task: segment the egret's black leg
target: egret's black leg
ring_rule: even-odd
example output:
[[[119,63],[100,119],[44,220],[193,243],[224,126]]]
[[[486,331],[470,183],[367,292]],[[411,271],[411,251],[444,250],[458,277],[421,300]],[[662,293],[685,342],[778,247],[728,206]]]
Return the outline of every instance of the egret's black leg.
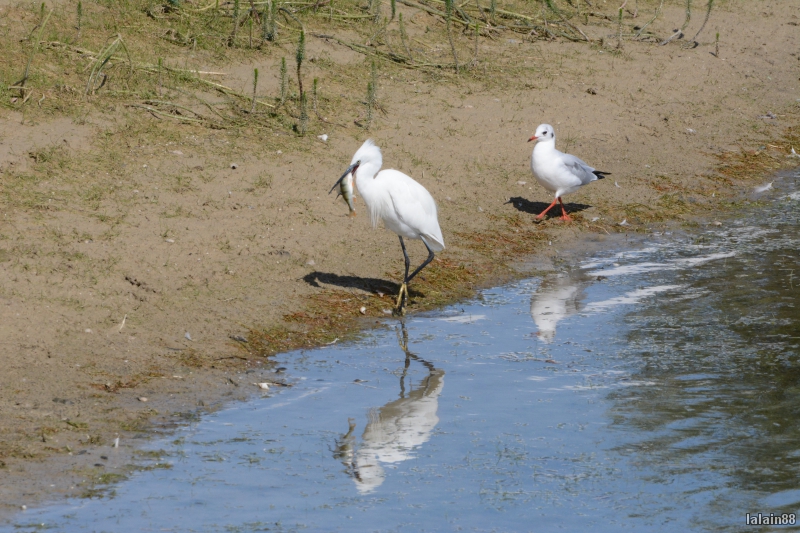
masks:
[[[410,276],[406,275],[406,283],[410,282],[418,273],[434,259],[434,253],[427,244],[424,240],[422,241],[429,253],[427,258]]]
[[[398,295],[396,305],[395,314],[402,316],[405,314],[405,304],[407,297],[407,287],[408,273],[410,266],[410,261],[402,236],[399,236],[401,247],[404,255],[405,267],[404,277]]]
[[[404,254],[406,267],[404,279],[399,292],[395,312],[402,317],[405,313],[405,304],[408,294],[407,284],[426,266],[434,259],[434,253],[423,239],[423,242],[429,254],[426,260],[410,275],[408,273],[410,262],[402,237],[400,237],[401,246]]]
[[[408,274],[410,266],[410,260],[406,250],[402,236],[399,236],[401,246],[404,256],[405,264],[405,268],[404,283],[407,283],[409,279]]]

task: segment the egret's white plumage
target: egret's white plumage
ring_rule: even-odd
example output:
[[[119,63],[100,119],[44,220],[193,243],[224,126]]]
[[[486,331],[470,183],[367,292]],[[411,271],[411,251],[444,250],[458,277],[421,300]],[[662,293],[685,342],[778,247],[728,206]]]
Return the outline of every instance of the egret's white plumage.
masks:
[[[412,178],[399,171],[391,169],[381,170],[382,156],[380,149],[370,140],[366,140],[353,157],[350,166],[340,180],[353,173],[355,185],[369,212],[373,227],[377,227],[378,221],[382,220],[386,228],[399,235],[406,263],[405,277],[398,298],[398,311],[402,312],[407,291],[406,284],[434,258],[434,253],[443,250],[445,246],[438,220],[436,203],[428,191]],[[429,252],[428,259],[409,276],[409,261],[405,248],[403,237],[422,240]]]
[[[333,452],[334,458],[339,459],[353,478],[360,493],[367,494],[375,490],[384,482],[386,475],[382,463],[395,464],[415,458],[415,450],[430,440],[438,423],[438,400],[444,388],[444,371],[436,368],[429,362],[408,351],[408,333],[403,322],[398,336],[400,345],[406,355],[404,372],[399,376],[399,397],[379,408],[369,409],[368,420],[360,445],[354,434],[356,426],[354,418],[349,419],[349,430],[336,441],[336,447]],[[421,363],[428,372],[416,385],[406,380],[412,360]]]
[[[392,169],[380,170],[382,163],[382,153],[372,140],[367,140],[354,155],[351,164],[359,163],[356,172],[355,185],[368,209],[373,227],[377,227],[379,219],[383,221],[386,228],[403,237],[411,239],[421,239],[435,252],[443,250],[445,246],[438,220],[436,203],[428,191],[412,178],[399,171]]]
[[[563,153],[556,149],[554,128],[548,124],[542,124],[537,127],[535,134],[528,140],[538,142],[533,150],[531,160],[531,169],[539,184],[555,195],[554,202],[536,218],[542,218],[546,212],[558,202],[561,202],[562,210],[562,219],[569,220],[561,198],[564,195],[576,191],[581,187],[591,182],[605,177],[606,172],[598,171],[577,157],[572,155]]]
[[[421,381],[418,387],[402,394],[399,398],[388,403],[379,409],[372,409],[369,414],[369,420],[364,431],[361,444],[356,451],[353,464],[358,490],[363,494],[370,493],[383,483],[386,475],[381,463],[394,464],[414,458],[414,450],[429,440],[439,420],[437,415],[439,398],[444,386],[444,371],[429,368],[429,375]]]

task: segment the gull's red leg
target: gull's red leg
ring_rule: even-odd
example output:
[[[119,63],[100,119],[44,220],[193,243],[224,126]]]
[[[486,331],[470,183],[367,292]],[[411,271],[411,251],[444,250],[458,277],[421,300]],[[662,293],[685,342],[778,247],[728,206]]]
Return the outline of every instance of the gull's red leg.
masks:
[[[553,207],[555,206],[559,199],[560,198],[556,198],[543,212],[539,214],[536,218],[539,219],[543,218],[546,213]]]
[[[566,221],[570,221],[572,220],[568,215],[565,209],[563,202],[559,196],[557,199],[560,202],[562,210],[562,215],[561,219]]]

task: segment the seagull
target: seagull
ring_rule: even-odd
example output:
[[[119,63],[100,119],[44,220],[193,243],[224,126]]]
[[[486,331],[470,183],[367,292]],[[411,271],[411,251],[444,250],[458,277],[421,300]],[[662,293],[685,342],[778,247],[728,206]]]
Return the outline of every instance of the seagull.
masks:
[[[562,213],[561,220],[572,220],[567,214],[561,197],[566,194],[574,192],[584,185],[596,180],[605,178],[610,173],[596,170],[575,156],[563,153],[555,148],[555,137],[554,128],[548,124],[542,124],[537,127],[535,134],[529,138],[528,142],[533,141],[537,142],[532,153],[531,164],[531,169],[539,184],[549,191],[555,194],[555,200],[541,213],[536,218],[541,219],[557,202],[561,203]]]
[[[557,323],[581,311],[583,307],[584,289],[587,282],[579,276],[560,274],[556,276],[549,276],[544,279],[532,297],[530,307],[530,313],[539,330],[536,334],[542,341],[549,344],[555,339]]]
[[[405,260],[405,274],[397,299],[395,312],[402,316],[405,312],[405,303],[408,296],[407,284],[426,266],[434,259],[434,253],[443,250],[445,246],[438,219],[436,202],[428,191],[412,178],[397,170],[392,169],[380,170],[382,165],[382,155],[379,148],[369,138],[355,153],[348,168],[335,184],[334,188],[351,175],[370,215],[373,228],[377,227],[378,219],[383,220],[385,227],[398,235]],[[403,237],[422,240],[429,254],[426,260],[409,275],[410,260],[405,247]]]

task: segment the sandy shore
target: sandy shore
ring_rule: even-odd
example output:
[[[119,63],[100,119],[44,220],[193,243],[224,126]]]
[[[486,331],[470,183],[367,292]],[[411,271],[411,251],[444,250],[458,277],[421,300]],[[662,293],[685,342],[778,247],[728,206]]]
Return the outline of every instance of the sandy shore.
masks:
[[[395,234],[371,228],[359,197],[356,217],[348,217],[345,204],[327,193],[361,143],[370,137],[382,148],[385,167],[403,170],[421,183],[435,196],[447,248],[412,287],[410,311],[431,308],[469,295],[474,288],[520,276],[510,265],[531,253],[553,254],[584,239],[619,232],[644,232],[667,221],[709,219],[734,208],[770,171],[799,161],[789,157],[800,123],[800,20],[794,0],[776,0],[768,4],[730,0],[716,8],[696,47],[684,47],[685,39],[665,44],[626,39],[619,50],[610,24],[581,27],[592,42],[527,40],[502,32],[480,43],[477,68],[462,74],[387,66],[379,72],[378,111],[368,132],[357,125],[362,96],[352,94],[352,81],[342,73],[363,56],[329,38],[308,37],[308,77],[321,80],[321,113],[303,139],[287,131],[243,127],[223,129],[167,121],[117,102],[75,117],[59,112],[57,89],[35,91],[28,109],[8,90],[0,114],[0,364],[0,513],[64,495],[80,495],[135,461],[136,441],[155,425],[167,425],[257,392],[254,382],[284,380],[267,357],[278,351],[346,337],[366,322],[386,317],[403,263]],[[540,122],[554,125],[559,147],[612,174],[565,199],[576,221],[533,220],[552,199],[528,171],[532,145],[526,142]],[[246,93],[253,67],[263,72],[260,92],[277,94],[279,57],[293,54],[289,45],[277,52],[253,54],[246,62],[213,64],[229,86]],[[410,37],[423,43],[436,16],[402,4]],[[650,29],[665,38],[684,21],[683,3],[669,3]],[[412,242],[409,251],[415,264],[426,256],[421,243]],[[0,3],[0,20],[19,15],[12,4]],[[704,19],[699,12],[684,32],[693,36]],[[113,466],[107,454],[118,437],[121,444]],[[653,17],[643,6],[630,26]],[[41,69],[53,69],[50,52],[42,52]],[[460,34],[461,51],[471,48],[468,34]],[[16,31],[0,25],[9,41]]]

